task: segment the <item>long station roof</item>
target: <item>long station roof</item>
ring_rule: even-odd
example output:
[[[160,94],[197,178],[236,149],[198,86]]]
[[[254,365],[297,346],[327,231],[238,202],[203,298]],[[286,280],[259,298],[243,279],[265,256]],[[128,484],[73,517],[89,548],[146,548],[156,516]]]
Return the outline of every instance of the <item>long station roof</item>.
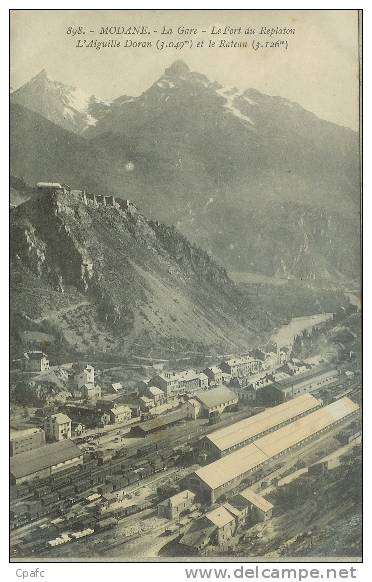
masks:
[[[269,457],[275,456],[283,450],[293,446],[299,442],[326,428],[331,424],[345,416],[358,410],[359,406],[347,398],[343,398],[327,406],[321,408],[309,415],[289,424],[277,431],[266,435],[255,441],[255,445]]]
[[[61,441],[43,446],[17,455],[11,458],[10,465],[10,473],[16,478],[21,478],[51,467],[55,465],[81,456],[82,452],[80,448],[74,444],[70,439]]]
[[[359,406],[345,396],[344,398],[305,416],[253,442],[199,469],[194,474],[210,488],[215,489],[256,468],[262,463],[293,446],[301,442],[306,438],[311,436],[358,410]]]
[[[263,412],[242,420],[231,425],[215,431],[205,437],[209,441],[222,452],[259,435],[268,430],[272,429],[281,424],[304,413],[310,412],[321,405],[321,402],[310,394],[306,394],[294,399],[274,407],[267,409]]]
[[[237,477],[253,469],[262,463],[267,460],[267,455],[259,450],[254,444],[250,444],[226,456],[197,470],[195,474],[212,489],[215,489]]]

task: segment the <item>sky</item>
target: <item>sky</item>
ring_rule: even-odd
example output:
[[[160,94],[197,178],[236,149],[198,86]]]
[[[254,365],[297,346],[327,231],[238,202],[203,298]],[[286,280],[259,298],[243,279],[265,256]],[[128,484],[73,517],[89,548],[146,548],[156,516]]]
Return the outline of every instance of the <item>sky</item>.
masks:
[[[165,68],[180,57],[193,70],[203,73],[211,80],[241,89],[254,88],[266,94],[282,96],[298,103],[322,118],[354,129],[358,128],[359,107],[358,16],[355,10],[147,10],[11,10],[11,87],[16,89],[45,68],[51,78],[78,87],[89,94],[94,94],[101,98],[110,99],[123,95],[138,96],[163,74]],[[178,50],[171,48],[159,51],[155,48],[114,48],[97,50],[90,48],[76,48],[77,37],[65,34],[69,26],[82,26],[86,31],[85,39],[114,40],[184,40],[193,39],[193,48]],[[270,48],[254,51],[251,45],[253,39],[268,41],[271,37],[260,35],[210,35],[212,26],[241,28],[284,27],[295,29],[295,34],[276,37],[288,41],[288,48]],[[101,26],[131,26],[145,25],[158,32],[141,38],[125,35],[97,35]],[[248,41],[249,48],[196,48],[196,42],[202,39],[206,42],[217,39]],[[163,26],[177,30],[179,26],[198,29],[197,35],[159,35]]]

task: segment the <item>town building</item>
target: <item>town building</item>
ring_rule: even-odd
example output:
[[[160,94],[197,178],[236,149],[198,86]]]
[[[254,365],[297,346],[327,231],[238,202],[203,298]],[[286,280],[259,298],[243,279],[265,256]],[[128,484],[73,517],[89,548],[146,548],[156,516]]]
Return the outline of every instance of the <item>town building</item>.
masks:
[[[123,387],[122,383],[118,382],[116,382],[111,384],[111,389],[113,393],[121,393],[123,391]]]
[[[141,396],[140,398],[139,396],[140,407],[142,412],[149,412],[155,407],[155,403],[153,399],[146,396]]]
[[[253,523],[265,521],[271,519],[273,510],[273,505],[262,496],[255,492],[251,488],[247,488],[240,492],[238,496],[243,499],[247,501],[249,509],[249,518]]]
[[[236,525],[235,516],[227,510],[224,506],[220,506],[205,514],[205,518],[211,522],[215,527],[215,541],[219,546],[228,544],[227,543],[235,533],[236,529]]]
[[[203,372],[208,378],[209,386],[212,387],[220,386],[223,382],[222,371],[219,367],[215,366],[211,366],[203,370]]]
[[[249,417],[217,430],[207,435],[200,440],[197,445],[198,451],[203,450],[208,452],[212,456],[221,457],[252,442],[257,439],[286,425],[318,409],[322,406],[322,402],[308,393],[295,399],[267,409],[260,413]]]
[[[38,427],[33,427],[20,430],[11,429],[10,434],[10,456],[14,456],[18,454],[26,452],[45,445],[45,431]]]
[[[290,375],[300,374],[306,372],[310,369],[311,369],[311,366],[297,359],[291,359],[293,360],[289,360],[282,365],[281,370]]]
[[[91,384],[85,384],[78,389],[80,390],[81,398],[85,400],[93,400],[100,399],[102,394],[102,390],[100,386],[98,384],[94,384],[90,383]]]
[[[131,394],[121,396],[120,397],[117,403],[123,404],[127,405],[130,409],[132,418],[136,418],[141,416],[141,410],[140,401],[138,396]]]
[[[164,372],[155,375],[149,382],[149,386],[155,386],[161,389],[164,393],[167,399],[172,398],[179,393],[179,377],[177,373],[173,372]]]
[[[45,433],[48,440],[59,441],[71,438],[71,419],[66,415],[62,413],[58,413],[49,416],[45,419],[44,426]]]
[[[217,526],[204,516],[192,522],[180,539],[180,543],[187,552],[193,554],[200,554],[212,541],[215,537],[216,527]]]
[[[238,396],[231,390],[223,385],[209,390],[200,391],[193,394],[193,399],[197,400],[201,404],[200,415],[207,418],[213,413],[221,413],[227,410],[232,410],[238,403]]]
[[[189,419],[194,420],[200,417],[201,416],[202,404],[198,400],[194,398],[190,398],[190,399],[186,401],[185,406],[187,417]]]
[[[248,402],[255,402],[257,397],[256,390],[248,381],[248,377],[244,377],[242,378],[235,378],[231,380],[229,384],[229,388],[239,397],[239,401]]]
[[[83,464],[83,453],[71,440],[67,439],[62,441],[43,446],[14,456],[10,461],[10,475],[11,483],[17,485],[38,478],[45,478],[52,474],[56,473],[70,467]]]
[[[231,378],[236,378],[244,376],[256,374],[261,371],[262,367],[261,361],[254,358],[250,356],[245,356],[241,357],[236,357],[225,361],[220,364],[220,369],[224,372],[230,374]]]
[[[208,389],[209,385],[209,381],[208,377],[204,372],[200,372],[198,375],[199,379],[199,388],[202,389]]]
[[[292,376],[283,372],[274,374],[274,383],[268,386],[264,386],[260,393],[263,401],[276,403],[300,396],[300,395],[313,392],[325,387],[337,381],[339,377],[339,371],[333,368],[329,368],[321,371],[308,370],[304,373]]]
[[[163,391],[161,389],[154,386],[148,386],[144,392],[143,396],[146,396],[154,401],[155,405],[156,406],[164,404],[165,400],[165,395]]]
[[[130,408],[126,405],[118,405],[110,409],[110,423],[113,424],[126,422],[130,420],[131,420],[131,412]]]
[[[186,510],[190,509],[193,505],[195,498],[195,494],[189,490],[185,490],[180,492],[165,500],[160,502],[158,506],[158,516],[167,518],[167,519],[171,520],[179,518],[181,513]]]
[[[80,365],[75,368],[74,379],[75,384],[77,389],[79,389],[85,385],[94,384],[95,378],[94,367],[88,364]]]
[[[231,538],[235,533],[237,528],[235,517],[225,506],[219,506],[193,522],[186,530],[180,540],[183,547],[187,548],[190,552],[195,553],[199,552],[211,544],[213,545],[226,546]]]
[[[191,394],[197,391],[202,387],[206,388],[207,384],[204,374],[203,377],[203,382],[199,373],[192,369],[190,369],[178,373],[178,387],[179,393]]]
[[[40,351],[30,351],[23,354],[23,359],[22,357],[23,365],[23,369],[26,371],[35,372],[39,372],[49,370],[49,361],[48,357],[44,352]]]
[[[329,405],[322,407],[299,419],[286,425],[276,431],[271,432],[249,444],[203,467],[184,479],[184,485],[211,503],[213,503],[220,497],[238,486],[242,481],[247,479],[253,481],[257,479],[256,472],[285,454],[289,453],[310,442],[321,434],[354,417],[359,410],[359,406],[349,399],[345,397]]]

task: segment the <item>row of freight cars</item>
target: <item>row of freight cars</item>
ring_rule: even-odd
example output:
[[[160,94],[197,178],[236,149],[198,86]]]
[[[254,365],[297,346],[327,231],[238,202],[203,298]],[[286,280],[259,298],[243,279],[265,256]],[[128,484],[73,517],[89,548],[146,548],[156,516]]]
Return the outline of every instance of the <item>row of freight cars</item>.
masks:
[[[39,554],[53,547],[57,546],[109,530],[118,524],[118,520],[137,513],[152,506],[150,502],[144,502],[139,504],[135,504],[125,507],[107,510],[104,515],[98,515],[88,512],[79,515],[69,514],[55,519],[46,524],[39,526],[37,533],[33,532],[18,540],[16,545],[12,549],[12,556],[30,557],[33,554]]]
[[[96,488],[101,495],[120,490],[169,467],[174,465],[176,458],[173,449],[165,449],[153,454],[148,458],[135,458],[121,462],[117,459],[99,466],[97,459],[89,459],[83,465],[51,476],[46,480],[32,484],[23,492],[33,497],[11,508],[11,529],[15,529],[51,514],[60,515],[75,503],[84,497],[85,492]]]
[[[129,449],[123,448],[116,451],[113,456],[110,452],[106,454],[95,453],[85,456],[83,466],[77,466],[69,468],[50,476],[45,479],[39,479],[33,482],[20,484],[15,487],[11,487],[11,499],[14,500],[29,496],[35,493],[35,491],[47,486],[52,490],[55,490],[66,485],[70,484],[71,480],[77,477],[80,479],[89,471],[105,472],[106,470],[117,466],[121,459],[142,458],[153,453],[159,459],[168,458],[174,454],[173,449],[161,449],[157,443],[151,443],[137,449]]]

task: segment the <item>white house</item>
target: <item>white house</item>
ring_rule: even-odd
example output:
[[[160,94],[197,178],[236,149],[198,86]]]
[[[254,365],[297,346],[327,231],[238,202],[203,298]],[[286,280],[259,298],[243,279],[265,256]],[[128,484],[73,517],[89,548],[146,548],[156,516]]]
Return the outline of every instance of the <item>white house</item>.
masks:
[[[48,440],[59,441],[71,438],[71,419],[66,415],[62,413],[58,413],[52,415],[45,419],[44,425],[44,429]]]

